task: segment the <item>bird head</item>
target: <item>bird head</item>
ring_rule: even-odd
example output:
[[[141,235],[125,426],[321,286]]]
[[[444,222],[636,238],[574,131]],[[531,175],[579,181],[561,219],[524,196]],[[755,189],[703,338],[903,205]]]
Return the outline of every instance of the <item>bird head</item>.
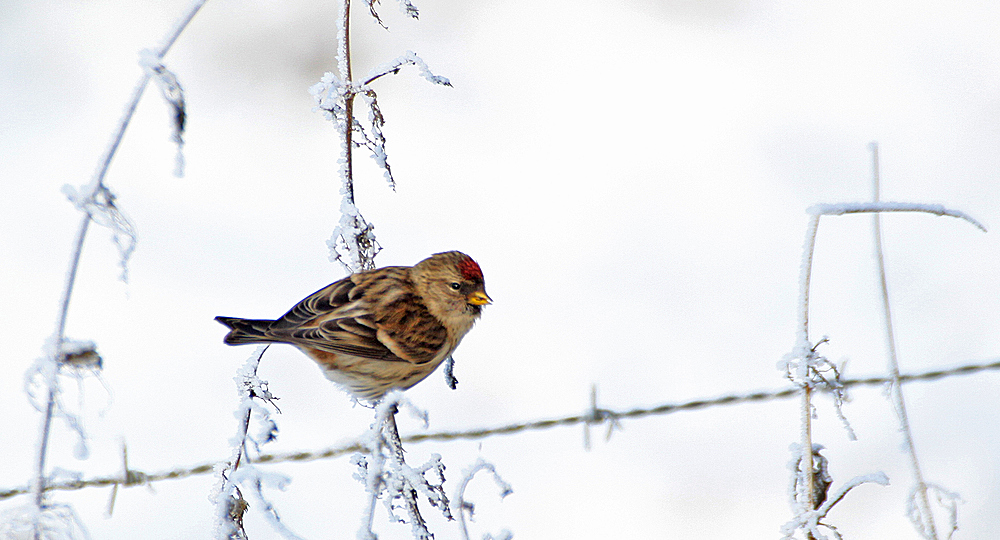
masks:
[[[459,319],[468,318],[470,323],[481,314],[482,306],[492,303],[492,299],[486,294],[484,277],[481,268],[470,256],[457,251],[451,251],[436,254],[422,261],[413,267],[413,277],[425,300],[429,309],[444,322],[448,319],[455,318]]]

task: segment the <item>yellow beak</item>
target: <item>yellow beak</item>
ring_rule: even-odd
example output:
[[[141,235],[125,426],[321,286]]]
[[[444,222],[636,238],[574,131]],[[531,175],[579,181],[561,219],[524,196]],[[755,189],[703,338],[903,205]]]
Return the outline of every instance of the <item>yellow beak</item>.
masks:
[[[467,302],[472,305],[480,306],[482,305],[491,304],[492,302],[491,298],[483,291],[476,291],[467,296]]]

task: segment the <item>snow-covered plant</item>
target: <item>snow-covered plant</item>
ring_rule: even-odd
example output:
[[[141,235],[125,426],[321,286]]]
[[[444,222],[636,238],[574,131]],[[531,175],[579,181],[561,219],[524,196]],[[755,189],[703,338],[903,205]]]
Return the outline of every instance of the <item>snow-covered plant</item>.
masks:
[[[265,403],[277,410],[274,402],[277,398],[270,393],[267,382],[259,378],[256,373],[262,356],[267,347],[262,345],[250,356],[234,377],[240,402],[234,414],[238,421],[237,433],[230,441],[232,450],[229,460],[216,466],[217,482],[209,498],[216,506],[216,525],[214,537],[218,540],[239,540],[247,538],[243,526],[243,515],[249,506],[243,493],[248,492],[255,502],[254,507],[262,510],[264,516],[276,531],[284,537],[296,540],[300,538],[283,523],[274,505],[265,496],[262,489],[266,486],[284,490],[291,480],[286,476],[264,471],[254,465],[254,461],[261,453],[262,446],[276,439],[278,427]]]
[[[205,1],[194,0],[168,33],[160,45],[142,55],[143,73],[90,182],[80,187],[64,186],[63,192],[83,215],[75,239],[54,332],[45,345],[43,357],[34,363],[26,374],[25,385],[29,400],[43,414],[32,486],[33,500],[31,511],[13,516],[9,526],[30,526],[35,538],[61,538],[74,537],[70,532],[83,528],[58,524],[78,523],[71,507],[50,502],[46,497],[48,478],[46,471],[47,452],[53,417],[62,417],[78,435],[76,457],[85,458],[87,453],[85,432],[78,414],[67,412],[61,401],[60,373],[71,373],[79,377],[86,372],[99,375],[103,363],[92,342],[68,340],[65,335],[69,304],[72,296],[84,242],[91,222],[108,227],[119,250],[123,281],[127,279],[127,265],[136,243],[135,227],[118,206],[115,195],[104,183],[108,169],[147,85],[155,70],[149,68],[153,63],[162,66],[162,59]],[[182,112],[175,115],[175,139],[180,145],[180,128],[184,124]],[[177,84],[176,91],[164,89],[165,94],[170,93],[179,98],[183,110],[183,99]]]
[[[448,498],[444,490],[444,465],[439,454],[432,454],[429,460],[421,466],[413,467],[405,462],[404,453],[394,416],[402,406],[422,419],[427,426],[427,413],[418,409],[405,399],[401,390],[392,390],[375,407],[375,420],[359,441],[366,452],[353,454],[352,461],[358,468],[354,477],[365,485],[368,501],[357,537],[361,540],[375,540],[377,536],[373,530],[376,502],[381,498],[391,521],[405,523],[404,519],[395,514],[397,509],[405,508],[414,538],[422,540],[433,538],[418,507],[418,496],[422,495],[432,507],[438,508],[446,519],[453,519]]]
[[[820,454],[824,446],[816,444],[809,453],[808,465],[804,465],[804,452],[798,443],[790,446],[793,457],[788,463],[788,467],[791,471],[791,481],[789,489],[790,502],[794,517],[780,528],[784,539],[792,539],[797,531],[802,531],[808,539],[825,540],[824,530],[832,534],[835,539],[839,540],[843,538],[835,526],[823,521],[831,509],[844,498],[849,491],[858,486],[867,483],[873,483],[885,486],[889,483],[888,477],[882,472],[855,477],[831,493],[833,479],[830,473],[828,459]],[[807,474],[803,474],[805,466]]]
[[[403,66],[410,65],[417,67],[421,76],[435,84],[452,86],[447,78],[434,75],[420,57],[410,51],[390,62],[377,67],[361,82],[353,80],[350,44],[350,0],[342,0],[337,22],[338,32],[338,73],[327,72],[309,90],[326,119],[334,123],[341,138],[339,177],[341,181],[340,219],[327,243],[330,250],[330,260],[339,262],[350,273],[374,268],[374,258],[381,249],[374,235],[374,225],[364,219],[354,200],[353,149],[364,146],[369,150],[391,188],[395,189],[395,181],[388,161],[382,129],[385,119],[378,105],[376,92],[370,85],[383,76],[398,73]],[[354,105],[356,96],[362,96],[368,111],[366,128],[355,116]],[[400,7],[410,17],[417,18],[419,10],[408,0],[400,0]],[[367,0],[371,14],[381,26],[385,26],[375,8],[376,0]]]
[[[807,538],[825,539],[820,527],[833,534],[836,539],[842,538],[834,526],[821,521],[833,506],[853,488],[863,483],[872,482],[886,485],[889,479],[881,472],[854,478],[829,497],[828,493],[832,482],[826,458],[819,454],[823,446],[814,444],[812,438],[812,421],[815,416],[812,394],[819,389],[829,390],[833,394],[837,412],[853,440],[854,435],[841,410],[844,401],[843,386],[840,380],[840,372],[834,364],[817,352],[819,346],[829,341],[826,336],[813,345],[809,337],[809,291],[813,258],[819,223],[822,216],[861,213],[904,212],[923,212],[937,215],[961,218],[984,230],[983,226],[965,213],[938,205],[931,205],[878,201],[876,173],[876,201],[867,203],[820,204],[809,208],[810,219],[807,231],[800,270],[799,319],[796,340],[792,350],[778,365],[792,382],[801,387],[802,405],[800,410],[801,426],[801,443],[792,446],[796,456],[789,464],[792,474],[790,494],[794,517],[781,528],[785,538],[792,538],[796,531],[802,531]],[[910,452],[916,473],[917,487],[912,501],[922,500],[924,509],[915,502],[911,503],[911,518],[925,537],[937,540],[926,498],[927,486],[922,482],[911,443]],[[884,268],[880,265],[883,286],[883,297],[886,303]],[[899,369],[894,366],[892,370],[898,388]],[[906,416],[898,400],[896,407]],[[886,323],[891,337],[891,322]],[[904,433],[908,433],[908,426],[904,423]],[[881,261],[881,247],[877,241]],[[879,230],[876,222],[876,239]]]

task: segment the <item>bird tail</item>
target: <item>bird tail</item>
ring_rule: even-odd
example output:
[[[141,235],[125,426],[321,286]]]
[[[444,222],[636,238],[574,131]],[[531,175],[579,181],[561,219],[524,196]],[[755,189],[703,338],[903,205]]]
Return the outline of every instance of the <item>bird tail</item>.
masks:
[[[254,343],[268,343],[276,341],[266,335],[266,331],[274,321],[261,319],[245,319],[232,317],[218,316],[214,319],[227,327],[231,330],[224,338],[224,342],[228,345],[238,345]]]

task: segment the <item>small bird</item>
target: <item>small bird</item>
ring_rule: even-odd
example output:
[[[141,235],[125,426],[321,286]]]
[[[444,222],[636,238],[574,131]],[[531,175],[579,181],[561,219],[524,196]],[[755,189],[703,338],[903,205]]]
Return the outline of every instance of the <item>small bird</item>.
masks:
[[[333,283],[308,296],[277,320],[251,319],[219,316],[214,319],[231,329],[223,341],[229,345],[256,343],[287,343],[295,346],[319,364],[327,378],[340,385],[357,398],[375,402],[393,388],[408,389],[423,380],[451,355],[482,313],[482,306],[493,303],[485,290],[484,276],[480,267],[471,257],[457,250],[435,254],[411,267],[395,266],[356,273]]]

